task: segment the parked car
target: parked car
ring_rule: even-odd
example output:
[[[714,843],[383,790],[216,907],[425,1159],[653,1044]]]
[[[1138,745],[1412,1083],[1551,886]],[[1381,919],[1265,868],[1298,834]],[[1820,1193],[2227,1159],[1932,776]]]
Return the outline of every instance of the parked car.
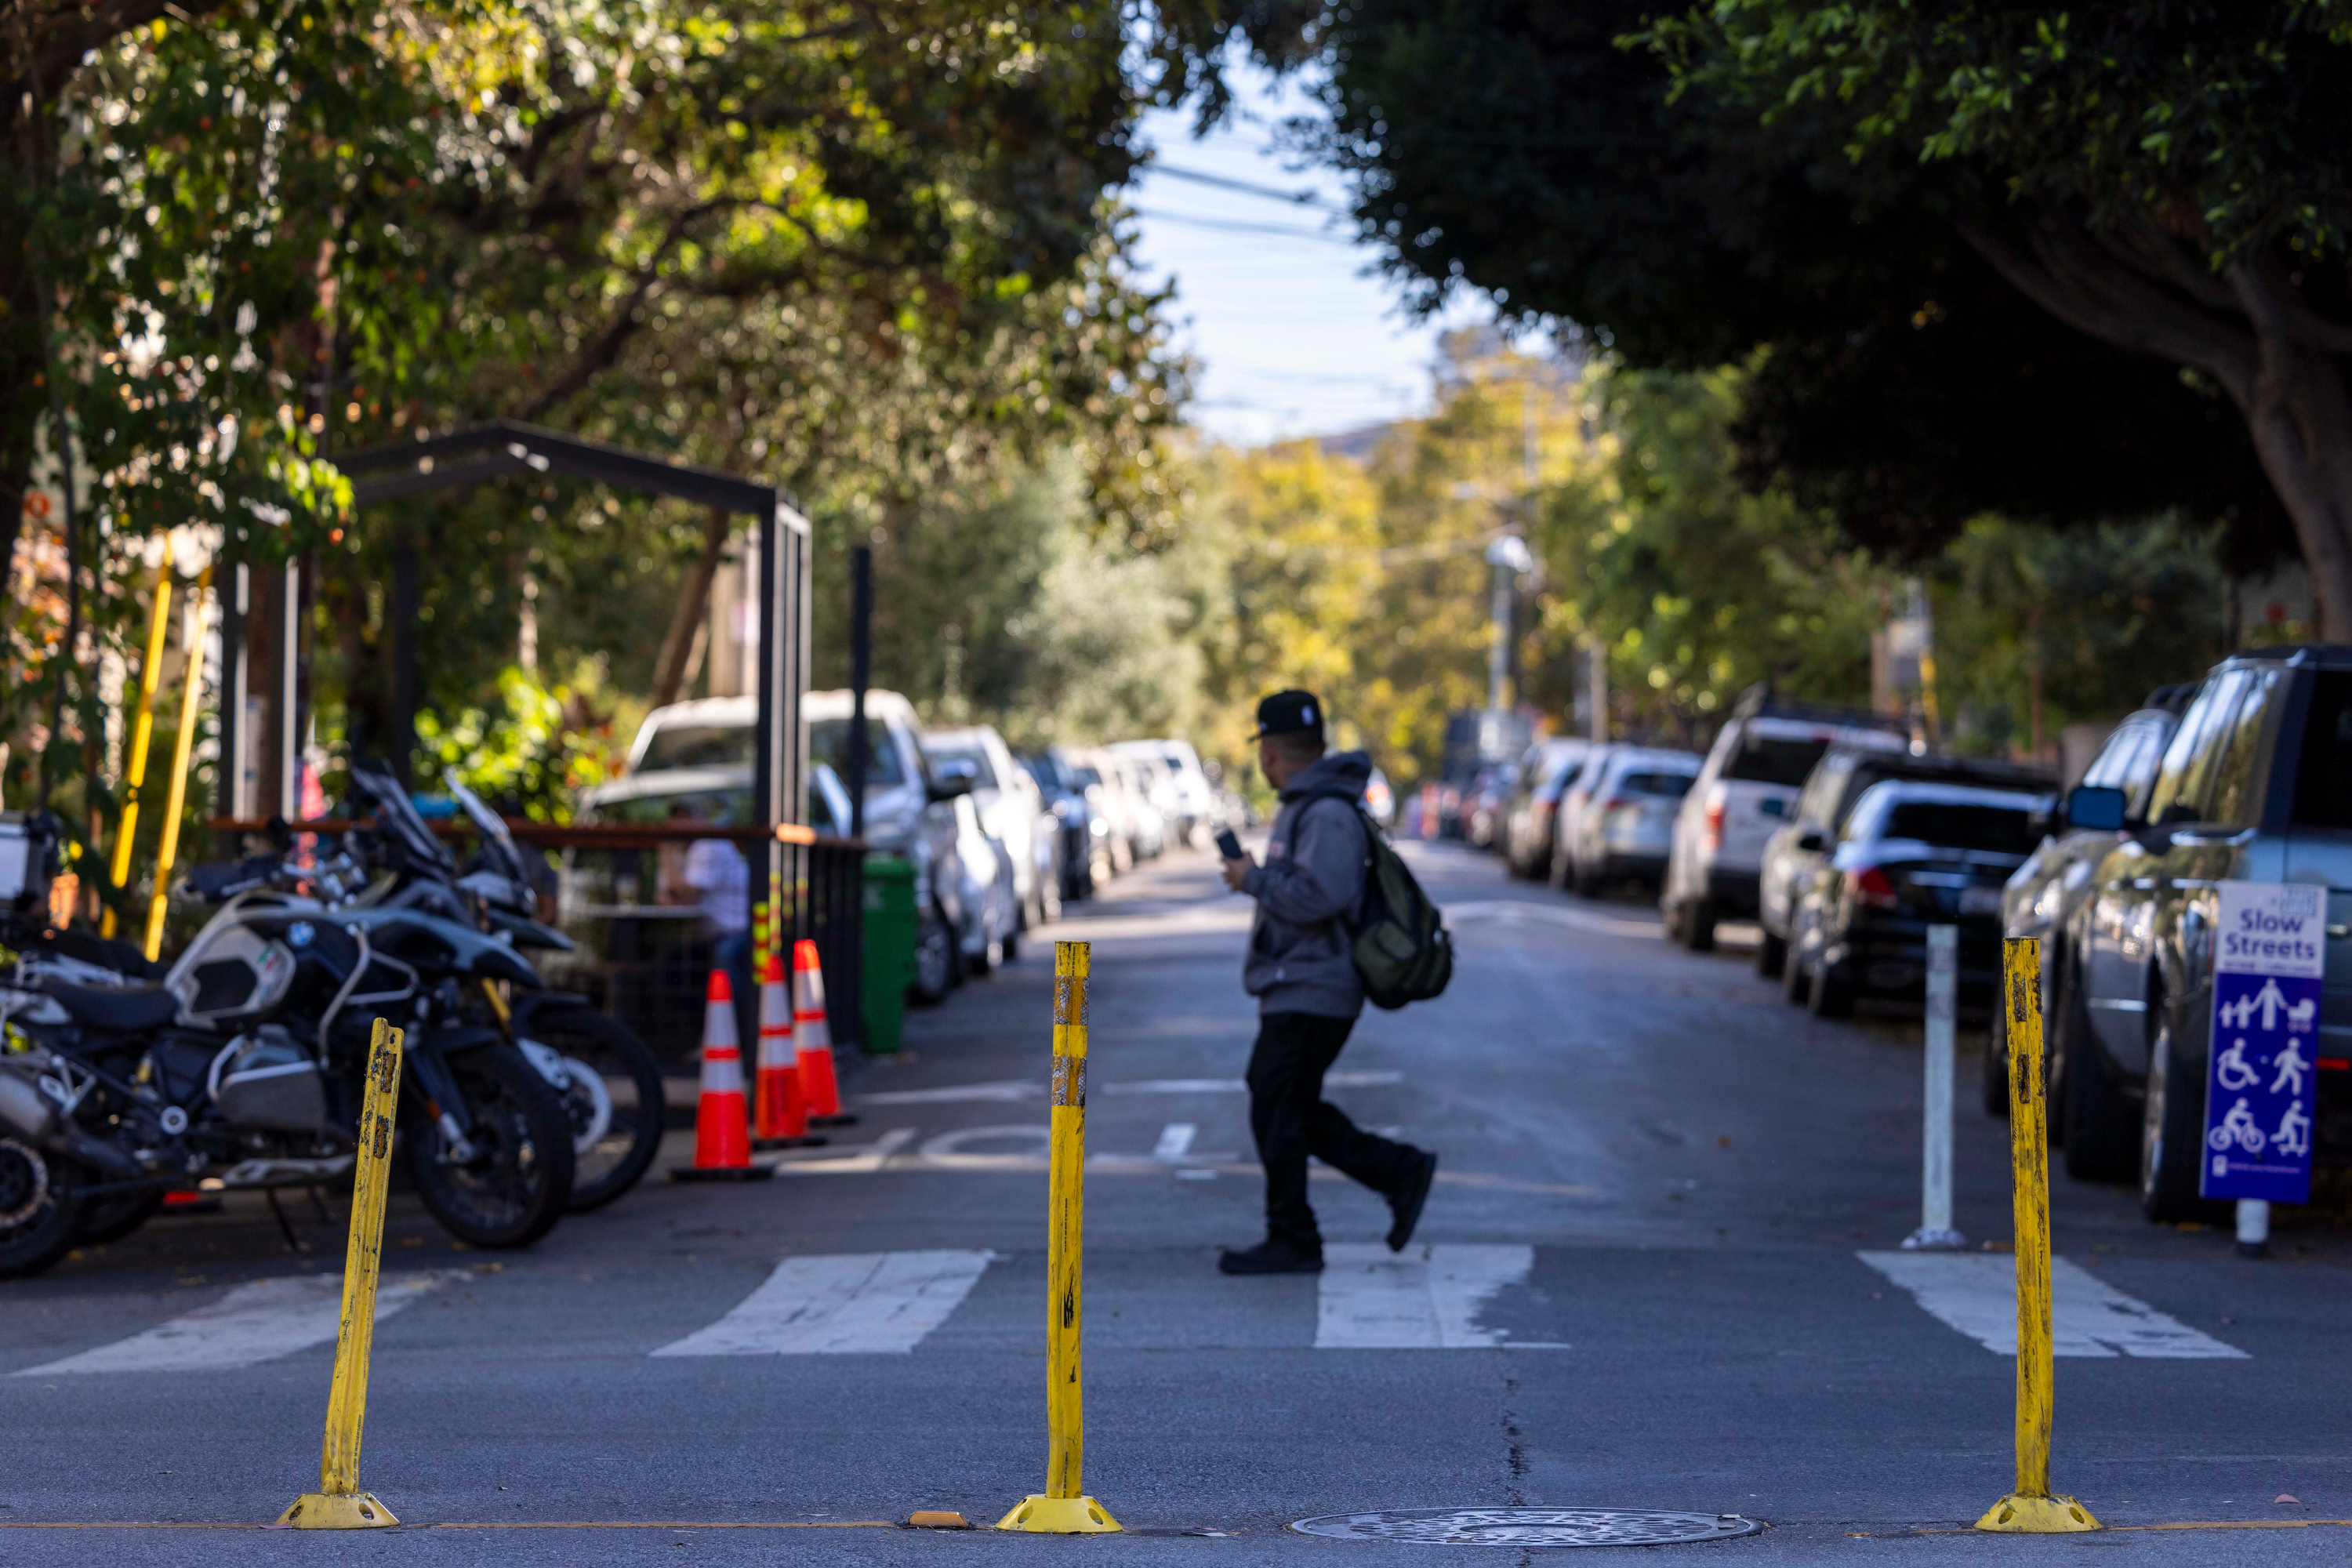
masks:
[[[2145,826],[2117,842],[2094,869],[2092,896],[2076,913],[2066,938],[2076,964],[2057,1027],[2064,1048],[2080,1054],[2066,1065],[2069,1140],[2125,1138],[2137,1121],[2139,1198],[2145,1214],[2159,1223],[2205,1217],[2211,1210],[2199,1197],[2199,1165],[2210,1031],[2213,941],[2221,880],[2290,881],[2325,886],[2326,940],[2317,1057],[2319,1091],[2313,1154],[2316,1163],[2341,1163],[2352,1151],[2352,647],[2278,647],[2235,655],[2212,670],[2172,734],[2147,799]],[[2084,784],[2069,795],[2070,820],[2121,820],[2129,800],[2117,788]]]
[[[1124,785],[1116,762],[1101,748],[1072,748],[1063,752],[1065,763],[1085,779],[1089,800],[1103,816],[1108,829],[1106,848],[1110,875],[1124,874],[1137,862],[1134,846],[1140,830],[1136,819],[1136,803]]]
[[[2070,1056],[2058,1026],[2074,1005],[2068,991],[2078,961],[2067,943],[2074,915],[2091,898],[2095,868],[2124,834],[2140,831],[2162,755],[2194,686],[2165,689],[2116,726],[2085,769],[2081,784],[2122,791],[2121,816],[2114,827],[2072,821],[2063,800],[2056,805],[2042,841],[2008,882],[2003,894],[2003,927],[2008,937],[2041,939],[2043,1008],[2051,1136],[2064,1149],[2067,1170],[2080,1180],[2128,1180],[2137,1157],[2137,1126],[2127,1124],[2104,1141],[2093,1131],[2080,1140],[2070,1137],[2065,1089],[2067,1070],[2081,1061],[2079,1047]],[[1981,1094],[1987,1113],[2004,1117],[2008,1110],[2006,1014],[1995,1008],[1983,1062]]]
[[[971,796],[986,833],[1001,846],[1013,875],[1019,927],[1024,930],[1050,919],[1061,898],[1054,866],[1053,826],[1036,781],[1016,762],[996,729],[982,725],[966,728],[929,730],[920,736],[923,752],[936,776],[947,762],[963,762],[971,763]]]
[[[1609,757],[1625,747],[1621,742],[1605,742],[1591,746],[1562,790],[1554,821],[1553,849],[1547,878],[1550,885],[1563,889],[1572,888],[1574,877],[1572,847],[1577,836],[1579,818],[1593,799],[1594,789],[1606,769]]]
[[[1166,787],[1154,794],[1175,842],[1198,846],[1215,826],[1217,816],[1216,793],[1192,744],[1178,738],[1121,742],[1109,748],[1120,754],[1150,763]]]
[[[1064,903],[1087,899],[1112,875],[1108,854],[1109,821],[1089,793],[1100,784],[1093,771],[1076,764],[1066,748],[1052,747],[1019,759],[1040,787],[1053,826],[1053,874]]]
[[[1972,784],[2046,793],[2055,789],[2055,779],[2042,770],[1993,760],[1835,745],[1822,754],[1800,793],[1787,823],[1768,839],[1759,871],[1759,921],[1763,931],[1757,960],[1758,973],[1767,978],[1782,978],[1797,899],[1814,883],[1854,805],[1872,784],[1891,778]]]
[[[1475,848],[1499,849],[1507,805],[1517,774],[1514,763],[1497,763],[1481,766],[1464,793],[1459,811],[1464,839]]]
[[[1557,737],[1536,743],[1520,760],[1517,783],[1506,813],[1504,849],[1508,868],[1517,877],[1538,878],[1544,875],[1551,864],[1559,799],[1592,747],[1587,740]]]
[[[967,877],[960,859],[963,833],[950,793],[939,794],[923,768],[914,709],[897,692],[871,689],[867,695],[868,758],[865,807],[866,839],[877,852],[904,856],[915,866],[919,936],[911,997],[925,1005],[941,1001],[964,973],[963,954],[975,947],[986,953],[987,912],[966,899]],[[699,700],[656,709],[646,716],[632,743],[628,773],[584,794],[581,807],[590,820],[652,820],[667,816],[672,798],[730,795],[740,802],[741,818],[716,815],[711,821],[747,820],[756,702],[751,697]],[[803,703],[813,773],[819,764],[845,780],[851,692],[811,692]]]
[[[1756,913],[1762,852],[1772,833],[1784,823],[1800,788],[1830,745],[1873,746],[1890,751],[1907,750],[1908,742],[1896,720],[1847,709],[1783,701],[1760,686],[1744,695],[1717,738],[1700,777],[1679,813],[1659,902],[1669,933],[1694,952],[1711,949],[1718,919]]]
[[[1610,884],[1621,880],[1655,880],[1664,872],[1676,812],[1699,774],[1704,760],[1696,752],[1620,745],[1594,762],[1591,789],[1580,805],[1565,844],[1570,885],[1582,897],[1596,897]]]
[[[2042,796],[2031,792],[1890,778],[1864,790],[1838,837],[1835,850],[1797,902],[1785,973],[1790,1000],[1807,1000],[1821,1017],[1845,1017],[1861,996],[1924,999],[1927,927],[1944,923],[1958,927],[1958,1000],[1963,1007],[1982,1009],[1998,983],[2001,957],[2000,887],[2032,849]]]
[[[1138,759],[1102,747],[1095,752],[1094,764],[1121,803],[1123,823],[1132,862],[1157,858],[1166,847],[1166,817],[1150,793],[1151,779]]]

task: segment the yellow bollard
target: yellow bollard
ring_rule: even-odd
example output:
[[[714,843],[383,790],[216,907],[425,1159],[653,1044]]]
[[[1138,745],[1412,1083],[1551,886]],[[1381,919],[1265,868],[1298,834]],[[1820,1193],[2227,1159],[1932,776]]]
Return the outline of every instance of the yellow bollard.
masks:
[[[1081,1383],[1083,1210],[1087,990],[1091,944],[1082,942],[1056,942],[1049,1192],[1048,1470],[1046,1492],[1031,1495],[1006,1514],[995,1528],[1034,1533],[1109,1533],[1122,1529],[1095,1500],[1082,1494],[1083,1419]]]
[[[2015,1490],[1991,1507],[1975,1526],[1979,1531],[2022,1533],[2067,1533],[2097,1531],[2105,1528],[2075,1499],[2048,1489],[2053,1414],[2053,1377],[2047,1138],[2041,976],[2041,944],[2038,939],[2011,939],[2004,942],[2002,1005],[2007,1007],[2013,1169],[2014,1264],[2018,1303]]]
[[[203,650],[206,624],[205,591],[211,582],[211,567],[203,569],[191,599],[190,624],[185,643],[188,658],[158,858],[143,936],[143,952],[151,963],[159,957],[168,902],[168,889],[174,865],[202,685]]]
[[[152,707],[169,624],[173,564],[169,545],[158,569],[152,597],[151,627],[142,668],[131,745],[125,776],[125,799],[110,869],[110,881],[118,893],[128,882],[152,727]],[[101,913],[101,934],[110,938],[115,934],[116,914],[110,904]]]
[[[379,1016],[373,1027],[360,1122],[356,1173],[339,1336],[321,1455],[320,1490],[299,1497],[278,1518],[277,1526],[310,1530],[370,1529],[396,1525],[399,1521],[372,1494],[359,1489],[358,1475],[386,1201],[389,1166],[402,1064],[403,1034]]]

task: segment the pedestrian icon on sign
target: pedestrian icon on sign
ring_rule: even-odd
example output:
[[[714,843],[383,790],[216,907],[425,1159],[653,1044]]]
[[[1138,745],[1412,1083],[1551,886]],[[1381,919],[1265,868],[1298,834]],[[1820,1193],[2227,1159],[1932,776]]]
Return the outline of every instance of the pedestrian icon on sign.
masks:
[[[2299,1097],[2303,1094],[2305,1075],[2310,1065],[2300,1054],[2298,1042],[2291,1037],[2273,1059],[2277,1072],[2268,1092],[2273,1096],[2284,1092]]]

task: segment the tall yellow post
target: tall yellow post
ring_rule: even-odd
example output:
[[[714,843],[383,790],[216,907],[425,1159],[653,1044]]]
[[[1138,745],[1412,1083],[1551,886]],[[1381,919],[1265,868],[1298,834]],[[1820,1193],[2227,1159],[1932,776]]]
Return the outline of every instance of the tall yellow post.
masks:
[[[203,650],[208,605],[205,593],[212,578],[209,565],[201,574],[191,601],[189,631],[185,642],[188,656],[160,847],[143,936],[144,955],[152,962],[159,958],[168,900],[168,889],[174,866],[202,686]]]
[[[2002,1006],[2006,1007],[2013,1169],[2014,1262],[2017,1300],[2015,1488],[1976,1523],[1977,1530],[2020,1533],[2070,1533],[2104,1528],[2074,1497],[2050,1493],[2049,1479],[2053,1410],[2053,1368],[2047,1135],[2041,978],[2041,944],[2038,939],[2004,941]]]
[[[151,629],[144,654],[125,776],[125,801],[110,868],[110,882],[118,891],[128,884],[140,804],[152,736],[153,703],[169,624],[173,564],[168,542],[163,560],[158,569],[152,597]],[[116,915],[110,904],[101,916],[101,933],[111,938],[115,931]]]
[[[1025,1498],[998,1522],[998,1529],[1043,1533],[1108,1533],[1122,1529],[1094,1499],[1083,1494],[1082,1320],[1083,1191],[1085,1161],[1085,1093],[1087,1054],[1087,989],[1091,944],[1082,942],[1056,942],[1049,1192],[1047,1366],[1048,1471],[1046,1491]]]
[[[368,1529],[393,1526],[399,1521],[374,1496],[358,1488],[358,1466],[363,1426],[391,1153],[402,1065],[403,1034],[379,1016],[373,1027],[358,1132],[357,1165],[339,1333],[321,1457],[320,1490],[299,1498],[278,1518],[278,1526],[299,1529]]]

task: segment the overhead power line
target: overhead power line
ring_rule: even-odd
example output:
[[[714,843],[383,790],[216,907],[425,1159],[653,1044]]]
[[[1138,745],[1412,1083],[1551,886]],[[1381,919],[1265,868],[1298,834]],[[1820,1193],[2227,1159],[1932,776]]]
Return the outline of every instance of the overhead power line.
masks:
[[[1342,216],[1349,216],[1347,208],[1329,201],[1312,190],[1286,190],[1220,174],[1155,162],[1145,166],[1145,174],[1159,174],[1181,180]]]
[[[1131,209],[1139,216],[1149,219],[1220,231],[1272,236],[1351,247],[1357,244],[1355,237],[1292,226],[1255,223],[1244,220],[1227,220],[1139,207]]]

